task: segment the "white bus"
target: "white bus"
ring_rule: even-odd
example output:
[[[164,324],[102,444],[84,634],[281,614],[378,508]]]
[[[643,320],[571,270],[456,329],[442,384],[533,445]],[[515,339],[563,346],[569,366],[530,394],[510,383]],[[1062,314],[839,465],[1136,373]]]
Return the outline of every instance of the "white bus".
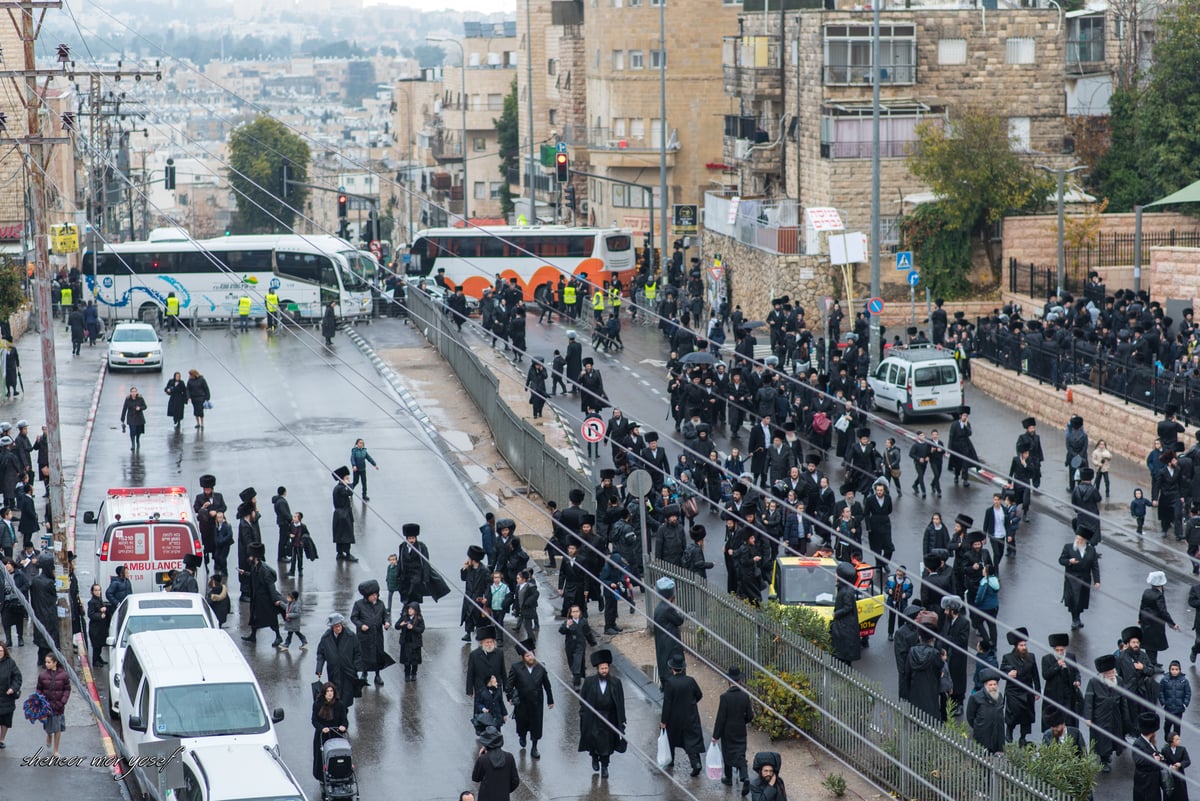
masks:
[[[452,286],[462,286],[466,295],[480,298],[484,289],[493,285],[497,275],[506,280],[516,277],[527,300],[532,300],[535,287],[547,281],[557,282],[560,274],[575,275],[586,273],[590,282],[598,285],[617,276],[627,290],[634,275],[636,261],[631,230],[557,226],[496,226],[484,228],[438,228],[418,231],[411,248],[411,260],[405,272],[411,276],[432,276],[444,268],[445,281]]]
[[[319,320],[328,302],[337,299],[341,318],[369,317],[372,294],[356,268],[359,252],[346,241],[327,235],[267,235],[259,236],[230,236],[192,242],[183,236],[109,245],[83,256],[87,298],[94,299],[102,315],[111,320],[148,320],[161,314],[172,291],[178,299],[183,320],[227,319],[237,311],[237,303],[244,291],[250,297],[252,317],[265,316],[264,296],[273,288],[280,299],[281,307],[309,320]]]

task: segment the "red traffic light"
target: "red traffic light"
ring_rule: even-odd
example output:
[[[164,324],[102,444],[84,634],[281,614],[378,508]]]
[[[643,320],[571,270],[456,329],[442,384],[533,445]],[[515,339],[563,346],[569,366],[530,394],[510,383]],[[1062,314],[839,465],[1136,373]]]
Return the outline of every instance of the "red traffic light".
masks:
[[[568,161],[568,155],[564,152],[558,152],[555,157],[556,173],[556,178],[559,183],[565,183],[569,180]]]
[[[346,194],[339,194],[337,199],[338,209],[338,218],[346,218],[348,210],[348,199]]]

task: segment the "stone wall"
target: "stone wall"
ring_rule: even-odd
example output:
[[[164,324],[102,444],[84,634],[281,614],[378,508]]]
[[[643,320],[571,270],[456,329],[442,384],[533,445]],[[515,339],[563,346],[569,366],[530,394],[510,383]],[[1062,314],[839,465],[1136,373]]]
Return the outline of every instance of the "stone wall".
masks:
[[[1200,248],[1164,248],[1151,248],[1150,264],[1143,272],[1143,281],[1151,287],[1153,299],[1164,302],[1168,299],[1188,299],[1194,304],[1200,300]]]
[[[1089,387],[1071,386],[1072,401],[1068,403],[1065,390],[1057,390],[1052,386],[995,366],[980,359],[971,361],[972,387],[987,394],[1010,407],[1037,418],[1043,438],[1061,436],[1070,417],[1077,415],[1083,417],[1085,429],[1093,446],[1100,439],[1105,439],[1112,452],[1141,463],[1153,446],[1158,418],[1147,409],[1123,402],[1114,396],[1101,394]],[[1014,441],[1019,430],[1012,433]]]
[[[747,319],[762,319],[771,309],[771,298],[785,295],[804,308],[811,319],[819,319],[821,298],[828,295],[839,296],[836,286],[840,283],[840,270],[828,264],[827,258],[818,256],[782,256],[752,248],[723,235],[705,231],[703,235],[702,253],[721,253],[731,291],[731,306],[740,305]]]

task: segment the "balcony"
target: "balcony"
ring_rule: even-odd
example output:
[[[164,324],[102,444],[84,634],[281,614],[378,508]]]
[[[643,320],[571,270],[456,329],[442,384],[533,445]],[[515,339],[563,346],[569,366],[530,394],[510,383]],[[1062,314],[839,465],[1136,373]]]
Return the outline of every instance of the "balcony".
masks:
[[[869,159],[872,155],[872,140],[862,141],[823,142],[820,147],[821,157],[832,159]],[[916,139],[896,140],[880,140],[880,158],[906,158],[911,154],[911,150],[916,143]]]
[[[726,95],[747,100],[780,99],[782,94],[781,44],[777,36],[747,36],[743,37],[726,37],[723,41],[723,69],[724,77],[723,88]]]
[[[461,142],[457,141],[447,142],[443,131],[439,135],[431,139],[430,146],[430,152],[434,159],[440,164],[456,162],[462,162],[463,156]]]
[[[743,166],[755,172],[770,173],[779,173],[782,165],[780,146],[771,147],[770,144],[777,136],[779,120],[772,118],[762,118],[750,116],[726,115],[724,119],[723,160],[727,163]]]
[[[637,136],[622,135],[607,128],[593,128],[588,130],[588,143],[589,155],[593,167],[618,168],[643,168],[657,166],[660,149],[657,134],[652,134],[651,138],[647,138],[641,130],[635,131]],[[666,152],[667,168],[673,167],[676,153],[679,148],[676,130],[671,130],[667,143]]]
[[[704,226],[706,230],[729,237],[756,249],[775,254],[797,255],[806,252],[802,208],[796,200],[768,201],[760,199],[727,197],[720,194],[706,193],[704,201]]]
[[[873,78],[873,69],[871,65],[851,64],[827,64],[824,68],[824,85],[871,85]],[[911,64],[892,64],[882,66],[880,70],[880,84],[884,86],[889,85],[908,85],[916,82],[917,67]]]
[[[1067,39],[1065,54],[1067,75],[1083,75],[1100,73],[1106,71],[1105,55],[1105,44],[1103,39]]]

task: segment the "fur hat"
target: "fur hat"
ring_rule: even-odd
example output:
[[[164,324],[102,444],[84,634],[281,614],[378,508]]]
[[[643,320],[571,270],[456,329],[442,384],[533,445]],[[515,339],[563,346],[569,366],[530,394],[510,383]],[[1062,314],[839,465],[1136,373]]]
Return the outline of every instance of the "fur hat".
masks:
[[[214,488],[216,483],[216,476],[209,474],[205,474],[199,477],[199,484],[201,488]]]
[[[990,667],[980,672],[980,680],[985,683],[991,681],[1003,681],[1008,677],[997,669]]]
[[[749,487],[744,483],[735,483],[732,489],[732,492],[740,495],[744,498],[749,494]]]
[[[402,527],[402,533],[405,538],[412,537],[419,537],[420,533],[420,525],[416,523],[405,523]]]
[[[580,517],[580,525],[588,525],[595,526],[596,522],[596,517],[592,514],[585,514]]]
[[[806,464],[810,464],[815,466],[819,466],[822,460],[820,455],[815,452],[809,454],[806,458]]]
[[[594,358],[590,357],[586,357],[582,359],[582,365],[585,366],[590,365],[594,365]]]
[[[203,565],[203,560],[201,556],[194,554],[185,554],[183,558],[184,567],[191,570],[197,570]]]
[[[1089,482],[1095,480],[1095,473],[1094,469],[1085,467],[1080,469],[1079,481],[1084,482]]]
[[[686,668],[686,663],[682,651],[677,650],[670,655],[667,664],[668,669],[675,671],[684,671]]]
[[[467,558],[473,561],[480,562],[484,560],[486,555],[484,550],[481,546],[475,545],[470,545],[467,550]]]
[[[237,507],[236,514],[236,518],[240,519],[256,511],[254,505],[251,503],[242,503]]]
[[[497,640],[497,632],[495,627],[491,626],[480,626],[475,631],[475,641],[482,642],[489,639],[493,640]]]
[[[924,555],[923,559],[923,563],[926,569],[932,572],[937,571],[944,562],[944,557],[936,551]]]
[[[968,532],[968,541],[970,544],[987,542],[985,533],[979,530]]]
[[[616,470],[611,468],[605,468],[600,470],[600,480],[613,480],[616,476]]]
[[[668,518],[673,516],[678,517],[681,513],[681,509],[679,504],[672,503],[667,505],[663,509],[664,518]]]
[[[1065,718],[1061,710],[1053,708],[1049,708],[1043,713],[1042,724],[1043,729],[1051,729],[1065,723]]]
[[[373,594],[378,594],[380,591],[380,585],[377,579],[370,579],[360,583],[357,588],[359,593],[364,599]]]
[[[673,595],[676,586],[674,580],[667,576],[663,576],[658,579],[655,584],[655,589],[660,593],[664,595]]]
[[[574,488],[569,491],[568,498],[571,503],[580,504],[585,500],[586,496],[585,492],[582,489]]]
[[[645,441],[647,444],[659,442],[659,437],[658,432],[651,432],[647,432],[644,436]]]
[[[967,414],[968,416],[971,412],[970,406],[964,404],[960,408],[958,412],[959,415]]]
[[[333,476],[337,479],[341,480],[346,478],[350,476],[350,472],[349,468],[345,466],[342,466],[333,471]]]
[[[1068,647],[1070,640],[1069,634],[1063,633],[1050,634],[1047,641],[1051,647]]]
[[[1142,629],[1137,626],[1131,626],[1122,630],[1121,635],[1121,640],[1127,643],[1131,640],[1136,639],[1140,642],[1142,638]]]
[[[1026,417],[1021,422],[1022,427],[1025,428],[1035,427],[1038,423],[1034,417]]]
[[[1028,630],[1026,627],[1021,627],[1006,633],[1006,638],[1009,644],[1015,646],[1022,642],[1029,641]]]
[[[1095,658],[1094,663],[1095,668],[1098,673],[1104,673],[1116,669],[1116,659],[1114,655],[1110,654],[1105,654]]]
[[[608,649],[598,649],[591,654],[591,663],[593,667],[597,667],[601,664],[612,664],[612,652]]]
[[[871,436],[871,431],[869,427],[859,427],[856,431],[856,437],[861,439],[862,438]]]
[[[504,518],[496,520],[495,529],[497,533],[505,529],[509,530],[510,535],[515,533],[516,525],[514,521],[510,518]]]
[[[1156,713],[1147,711],[1141,713],[1137,719],[1138,732],[1141,734],[1151,734],[1156,732],[1160,725],[1160,716]]]
[[[262,543],[250,543],[247,549],[250,556],[258,557],[261,561],[265,556],[265,545]]]
[[[943,610],[955,610],[960,612],[966,607],[962,599],[956,596],[950,595],[944,595],[940,601],[940,605]]]
[[[256,498],[257,494],[255,489],[252,487],[247,487],[239,493],[239,497],[244,503],[248,503]]]
[[[965,529],[969,529],[973,524],[973,518],[964,514],[958,514],[955,518],[955,523],[960,524]]]
[[[344,624],[346,619],[344,615],[337,612],[335,612],[328,615],[326,623],[327,627],[331,628],[336,625],[340,624]]]
[[[692,540],[698,542],[706,538],[706,531],[703,525],[696,524],[691,527],[689,534]]]

